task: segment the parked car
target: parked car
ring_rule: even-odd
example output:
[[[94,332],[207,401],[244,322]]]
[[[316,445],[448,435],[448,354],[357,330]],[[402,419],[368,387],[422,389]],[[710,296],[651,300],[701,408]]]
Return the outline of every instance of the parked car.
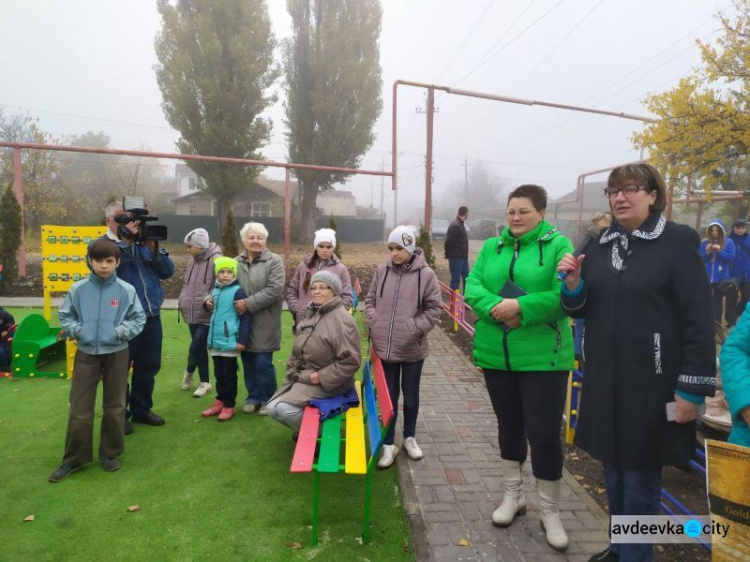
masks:
[[[438,239],[445,239],[447,235],[447,231],[450,224],[450,220],[438,219],[434,219],[431,224],[432,236],[433,240]]]
[[[483,240],[491,237],[498,236],[498,226],[494,219],[477,219],[470,222],[467,229],[469,233],[469,238]]]

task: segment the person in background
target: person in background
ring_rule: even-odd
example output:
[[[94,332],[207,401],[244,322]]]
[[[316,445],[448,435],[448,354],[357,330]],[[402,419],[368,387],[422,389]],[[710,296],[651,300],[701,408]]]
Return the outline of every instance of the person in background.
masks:
[[[469,214],[468,206],[461,206],[458,210],[456,218],[450,223],[444,244],[445,256],[449,262],[449,268],[451,276],[450,283],[451,290],[456,291],[461,287],[462,283],[465,291],[466,279],[469,274],[469,250],[468,235],[465,224]]]
[[[126,414],[134,422],[154,426],[165,425],[165,420],[152,411],[155,380],[161,366],[162,338],[162,327],[160,311],[166,293],[160,281],[170,278],[174,272],[174,265],[166,249],[159,249],[157,241],[138,241],[139,223],[135,221],[119,226],[114,216],[124,213],[122,203],[113,201],[105,210],[105,220],[108,230],[104,237],[117,242],[122,250],[116,276],[134,287],[147,318],[143,331],[129,342],[130,360],[132,367],[131,383],[127,398],[129,410]],[[125,419],[125,434],[131,434],[133,429],[130,421]]]
[[[16,325],[15,319],[12,314],[6,311],[4,308],[0,307],[0,367],[8,369],[12,362],[11,347],[9,340],[12,336]]]
[[[556,550],[565,550],[569,542],[559,514],[563,456],[560,433],[569,373],[573,366],[573,340],[566,313],[560,305],[561,282],[556,273],[557,262],[574,249],[571,242],[546,220],[547,192],[540,186],[528,184],[515,188],[508,197],[507,209],[508,225],[499,236],[486,240],[468,279],[465,298],[477,315],[473,354],[476,365],[483,369],[486,386],[496,415],[505,491],[502,504],[491,514],[494,526],[506,527],[526,511],[526,499],[523,490],[523,468],[530,446],[533,473],[536,478],[541,508],[540,518],[549,545]]]
[[[597,213],[591,218],[591,224],[585,234],[584,238],[576,249],[574,255],[578,255],[585,254],[589,244],[598,242],[600,236],[602,231],[610,226],[612,222],[612,216],[611,212],[606,211]],[[585,320],[577,317],[574,321],[574,338],[575,358],[579,363],[579,368],[583,373],[584,361],[582,348],[585,330]]]
[[[267,404],[268,416],[289,427],[296,435],[301,427],[304,408],[313,400],[338,399],[342,401],[351,393],[356,404],[357,398],[354,388],[354,377],[361,364],[361,343],[356,321],[342,304],[343,285],[339,276],[332,271],[323,269],[314,273],[310,280],[311,301],[307,307],[305,315],[298,324],[292,352],[287,362],[285,381]]]
[[[187,266],[183,285],[178,300],[179,311],[188,326],[191,338],[191,342],[188,351],[187,364],[181,384],[182,390],[191,390],[195,371],[198,370],[200,382],[193,395],[197,397],[202,397],[212,390],[209,373],[207,342],[211,314],[205,306],[205,301],[213,289],[216,281],[214,266],[215,259],[221,255],[221,250],[217,244],[210,242],[208,232],[200,227],[189,232],[183,240],[191,257]]]
[[[238,356],[245,350],[252,331],[252,318],[249,312],[238,314],[234,304],[247,298],[245,293],[236,280],[237,268],[237,260],[226,257],[217,257],[214,262],[216,279],[215,287],[211,294],[213,306],[207,339],[208,348],[214,363],[214,371],[217,384],[217,397],[211,406],[202,412],[203,417],[218,416],[218,421],[228,421],[234,416],[237,391]]]
[[[324,228],[315,232],[313,253],[306,256],[302,259],[292,276],[286,294],[288,307],[294,318],[293,333],[298,323],[305,317],[308,306],[312,299],[310,290],[311,278],[315,272],[323,270],[331,271],[340,277],[342,284],[340,299],[344,307],[349,311],[353,302],[352,286],[348,270],[335,253],[336,243],[336,233],[333,229]]]
[[[376,267],[366,299],[366,315],[373,349],[381,359],[394,412],[394,420],[385,436],[378,467],[386,468],[392,465],[399,450],[394,443],[395,428],[400,394],[403,390],[403,445],[409,457],[415,461],[424,457],[415,437],[419,407],[419,395],[421,374],[424,362],[429,353],[427,334],[435,327],[442,309],[442,299],[436,275],[427,264],[422,249],[416,247],[416,228],[412,226],[399,226],[392,231],[388,238],[389,259]]]
[[[68,424],[62,465],[50,474],[49,481],[54,483],[62,481],[93,459],[93,433],[97,390],[101,379],[103,389],[102,411],[98,459],[105,471],[111,472],[120,469],[119,457],[124,451],[124,417],[129,356],[128,343],[142,331],[146,322],[146,317],[133,286],[117,278],[116,272],[121,253],[118,245],[101,237],[90,244],[87,257],[92,270],[89,277],[73,284],[58,311],[61,326],[77,343],[73,376],[70,390]]]
[[[573,318],[586,318],[585,356],[586,371],[574,443],[603,463],[610,516],[659,515],[663,466],[689,464],[695,445],[695,418],[705,397],[715,394],[716,353],[711,290],[698,248],[700,239],[692,228],[667,221],[662,215],[667,199],[665,183],[659,171],[647,164],[631,164],[612,169],[604,192],[614,216],[613,224],[602,233],[598,243],[589,245],[584,256],[565,255],[558,265],[558,271],[567,273],[561,293],[561,305]],[[652,544],[611,544],[607,549],[589,559],[593,561],[653,560]]]
[[[737,317],[739,317],[745,310],[750,299],[750,235],[748,234],[747,223],[744,219],[734,220],[732,231],[728,237],[735,243],[735,259],[732,272],[732,277],[737,281],[739,293],[739,301],[737,307]]]
[[[727,329],[735,325],[737,317],[737,286],[732,274],[733,265],[735,261],[736,252],[735,245],[731,238],[726,238],[724,225],[721,220],[716,219],[707,226],[707,237],[701,242],[699,250],[704,262],[712,290],[715,321],[722,325],[722,318],[726,319]]]

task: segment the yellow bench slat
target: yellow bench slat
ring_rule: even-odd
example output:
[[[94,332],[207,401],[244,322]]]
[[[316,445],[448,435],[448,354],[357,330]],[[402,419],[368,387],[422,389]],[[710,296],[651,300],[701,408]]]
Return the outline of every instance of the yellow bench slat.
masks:
[[[346,440],[345,463],[345,472],[348,474],[366,474],[367,470],[367,465],[365,447],[364,420],[363,415],[361,392],[361,381],[355,381],[355,386],[359,399],[359,406],[350,408],[346,412]]]

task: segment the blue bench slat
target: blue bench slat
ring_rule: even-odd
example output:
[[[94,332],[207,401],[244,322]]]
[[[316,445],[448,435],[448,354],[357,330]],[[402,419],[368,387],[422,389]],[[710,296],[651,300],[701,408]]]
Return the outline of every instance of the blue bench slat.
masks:
[[[370,447],[370,458],[375,455],[379,448],[381,443],[381,434],[377,412],[376,401],[371,374],[371,363],[367,359],[363,373],[363,383],[366,409],[367,413],[367,423]]]

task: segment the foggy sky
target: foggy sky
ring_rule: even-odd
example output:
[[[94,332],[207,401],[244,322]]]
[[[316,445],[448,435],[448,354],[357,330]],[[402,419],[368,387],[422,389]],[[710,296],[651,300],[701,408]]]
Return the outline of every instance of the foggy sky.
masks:
[[[715,42],[720,26],[715,13],[730,6],[729,0],[408,0],[384,0],[381,62],[383,69],[383,112],[376,128],[377,140],[360,167],[371,169],[390,168],[392,85],[397,78],[537,100],[648,115],[641,103],[647,93],[665,91],[701,61],[695,38]],[[157,62],[153,44],[161,22],[154,2],[146,0],[0,0],[3,22],[3,78],[0,82],[0,109],[9,114],[26,111],[56,137],[100,130],[110,135],[112,147],[174,152],[178,134],[165,122],[153,67]],[[433,185],[438,199],[452,183],[463,182],[465,156],[470,166],[478,161],[508,188],[527,182],[540,183],[555,197],[572,190],[580,173],[638,159],[629,138],[641,125],[633,121],[437,94],[436,105]],[[414,110],[425,105],[424,90],[402,87],[399,92],[399,186],[399,219],[415,217],[424,204],[425,115]],[[269,114],[275,124],[271,143],[261,151],[268,159],[286,161],[281,99]],[[362,176],[347,182],[361,205],[380,204],[380,180]],[[291,33],[284,0],[268,0],[276,37],[280,40]],[[387,180],[384,203],[390,225],[393,201]],[[266,175],[282,178],[284,172],[269,170]]]

